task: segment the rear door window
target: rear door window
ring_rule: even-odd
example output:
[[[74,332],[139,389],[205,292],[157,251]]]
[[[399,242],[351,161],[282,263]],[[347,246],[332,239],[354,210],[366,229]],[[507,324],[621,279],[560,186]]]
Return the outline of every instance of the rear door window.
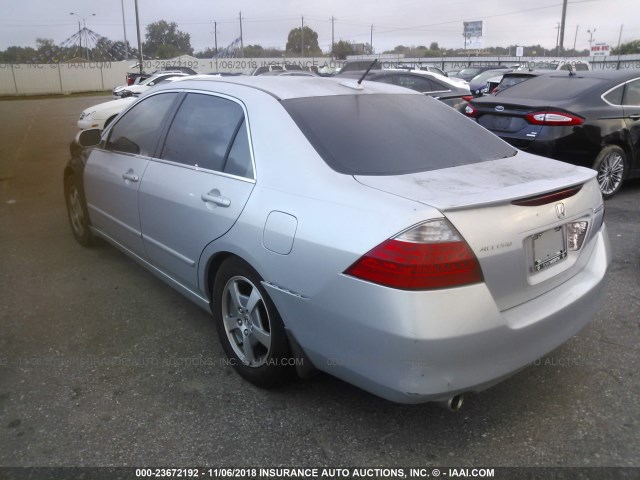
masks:
[[[234,101],[212,95],[189,93],[181,105],[169,129],[160,158],[190,166],[247,177],[252,177],[252,165],[244,112],[241,106]]]

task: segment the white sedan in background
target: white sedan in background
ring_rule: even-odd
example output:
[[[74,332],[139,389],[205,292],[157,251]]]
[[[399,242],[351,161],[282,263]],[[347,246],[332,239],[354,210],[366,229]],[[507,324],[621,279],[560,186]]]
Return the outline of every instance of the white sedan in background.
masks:
[[[137,94],[105,102],[85,109],[81,114],[77,124],[79,128],[83,130],[87,129],[96,128],[103,130],[126,108],[137,99]],[[162,79],[160,83],[169,82],[173,82],[185,79],[218,77],[221,75],[209,75],[204,74],[200,75],[177,75]]]
[[[97,128],[103,131],[118,115],[121,112],[134,101],[138,98],[132,96],[116,100],[113,100],[98,104],[83,110],[77,122],[78,127],[83,130],[86,129]]]
[[[131,96],[138,96],[146,91],[150,88],[161,83],[162,83],[168,79],[178,77],[189,76],[189,74],[178,71],[176,72],[163,72],[152,76],[138,84],[115,87],[112,91],[114,98],[123,98]]]

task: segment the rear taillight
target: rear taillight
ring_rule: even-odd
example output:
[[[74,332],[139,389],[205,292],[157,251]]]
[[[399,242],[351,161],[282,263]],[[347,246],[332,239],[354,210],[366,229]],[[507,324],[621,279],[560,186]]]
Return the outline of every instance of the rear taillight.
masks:
[[[482,282],[483,276],[478,260],[466,242],[450,223],[444,218],[423,223],[377,246],[363,256],[346,270],[345,274],[388,287],[406,290],[425,290],[457,287]]]
[[[477,116],[478,112],[479,111],[470,104],[469,104],[465,106],[464,112],[465,114],[470,117],[474,118]]]
[[[568,246],[569,250],[576,251],[581,248],[583,243],[586,236],[588,226],[588,222],[584,221],[580,221],[578,222],[572,222],[567,224],[567,238]]]
[[[469,102],[474,99],[473,95],[463,95],[465,96],[460,97],[464,100],[468,102]]]
[[[575,115],[565,112],[556,112],[553,111],[549,112],[534,112],[525,116],[528,122],[535,125],[556,126],[567,126],[580,125],[584,123],[584,119]]]

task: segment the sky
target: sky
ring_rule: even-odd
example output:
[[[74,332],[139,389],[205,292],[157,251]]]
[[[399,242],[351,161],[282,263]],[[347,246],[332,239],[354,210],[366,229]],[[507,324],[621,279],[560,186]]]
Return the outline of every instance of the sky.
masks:
[[[217,25],[218,48],[223,48],[240,35],[238,16],[242,12],[243,41],[245,45],[254,44],[270,47],[284,48],[289,30],[304,24],[317,32],[321,49],[328,51],[331,43],[333,16],[334,38],[360,43],[370,43],[373,24],[373,46],[376,52],[393,49],[396,45],[419,46],[435,42],[445,48],[463,48],[463,22],[483,20],[483,47],[539,44],[547,48],[555,48],[563,0],[369,0],[365,1],[329,0],[314,2],[299,0],[137,0],[143,40],[147,24],[160,20],[178,23],[179,30],[190,34],[192,47],[197,51],[214,46],[214,21]],[[136,46],[135,0],[0,0],[0,51],[12,46],[35,46],[36,38],[48,38],[59,44],[78,31],[79,16],[85,17],[86,27],[112,40],[123,40],[123,4],[127,41]],[[622,43],[640,38],[640,0],[569,0],[567,9],[564,46],[568,48],[588,48],[590,39],[616,47],[622,25]]]

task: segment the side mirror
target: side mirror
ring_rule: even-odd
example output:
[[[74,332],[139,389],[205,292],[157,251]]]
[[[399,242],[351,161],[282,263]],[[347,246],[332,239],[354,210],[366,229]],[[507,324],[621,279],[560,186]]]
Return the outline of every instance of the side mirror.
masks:
[[[99,145],[101,141],[101,133],[100,129],[89,129],[80,131],[76,136],[76,142],[82,147],[93,147]]]

